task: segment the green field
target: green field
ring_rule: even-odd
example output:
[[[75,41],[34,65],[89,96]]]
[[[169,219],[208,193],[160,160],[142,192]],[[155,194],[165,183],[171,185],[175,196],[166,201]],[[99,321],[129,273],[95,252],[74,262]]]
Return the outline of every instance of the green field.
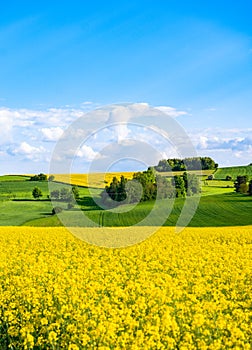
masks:
[[[231,176],[232,178],[232,180],[234,180],[240,175],[248,175],[251,180],[252,178],[252,166],[238,166],[236,167],[227,167],[221,168],[216,171],[214,175],[215,179],[225,180],[227,175]]]
[[[129,211],[122,213],[113,212],[106,210],[102,210],[97,203],[99,203],[101,189],[93,190],[94,196],[94,201],[91,197],[88,188],[79,186],[80,198],[74,208],[67,210],[67,203],[60,201],[53,203],[48,199],[49,191],[47,181],[36,182],[28,181],[29,177],[8,175],[0,177],[0,208],[1,212],[0,225],[56,226],[61,226],[62,224],[58,216],[51,214],[53,206],[59,206],[63,208],[63,212],[65,223],[70,226],[76,226],[84,224],[80,222],[79,211],[76,209],[81,209],[90,220],[95,223],[102,226],[130,226],[139,223],[152,211],[154,202],[146,202],[140,203],[132,209],[133,206],[126,205],[121,209],[126,209]],[[220,180],[227,174],[231,175],[236,174],[240,175],[242,171],[248,173],[252,167],[221,168],[217,172],[214,180],[206,180],[206,173],[202,177],[202,191],[199,205],[196,212],[189,225],[197,227],[216,226],[252,225],[252,220],[251,214],[252,206],[252,197],[234,193],[233,181]],[[172,210],[165,223],[168,227],[176,225],[178,219],[184,204],[184,199],[178,197],[173,203],[168,201],[158,203],[160,209],[162,205],[171,206]],[[32,190],[36,185],[42,189],[43,197],[39,200],[34,200],[32,196]],[[158,210],[156,215],[144,224],[151,225],[160,225],[160,218]],[[50,184],[51,189],[60,189],[70,185],[54,182]]]
[[[0,176],[0,182],[9,181],[28,181],[30,178],[30,176],[26,175],[4,175]]]
[[[51,215],[52,209],[52,204],[48,197],[49,194],[48,181],[26,181],[31,177],[7,175],[9,176],[0,176],[0,213],[1,211],[0,222],[0,226],[9,225],[21,225],[28,221],[41,218],[46,218]],[[84,187],[79,187],[79,192],[82,199],[80,203],[84,210],[87,208],[92,209],[92,202],[90,199],[89,189]],[[42,191],[43,196],[38,200],[33,200],[32,191],[35,186],[39,187]],[[54,183],[50,183],[51,190],[57,189],[68,188],[68,184]],[[67,204],[58,201],[57,205],[66,208]],[[93,190],[98,196],[101,189]]]
[[[199,205],[195,214],[188,226],[195,227],[235,226],[252,225],[252,219],[251,215],[252,207],[252,199],[251,197],[229,192],[229,193],[205,196],[201,197]],[[124,226],[130,226],[136,224],[145,218],[149,214],[153,207],[153,202],[139,203],[132,211],[124,213],[114,213],[109,211],[101,210],[97,207],[96,210],[86,210],[85,215],[97,224],[101,224],[104,226],[111,226],[115,227]],[[175,226],[184,203],[184,199],[178,198],[175,201],[170,215],[163,226]],[[26,225],[31,226],[62,226],[61,221],[55,216],[49,216],[43,219],[35,220],[26,222]],[[79,215],[75,210],[64,212],[64,216],[68,226],[77,226],[82,224],[78,221]],[[149,225],[157,226],[161,223],[158,215],[146,223]]]

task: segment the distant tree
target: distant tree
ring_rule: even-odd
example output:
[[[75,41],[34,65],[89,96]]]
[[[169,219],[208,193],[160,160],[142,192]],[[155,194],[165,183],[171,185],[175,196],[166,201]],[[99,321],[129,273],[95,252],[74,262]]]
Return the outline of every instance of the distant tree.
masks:
[[[59,213],[63,211],[63,208],[56,206],[58,207],[54,207],[52,210],[52,215],[58,214]]]
[[[248,183],[248,176],[246,175],[242,175],[244,176],[237,176],[237,178],[235,182],[234,183],[235,191],[238,193],[244,193],[242,194],[248,193],[249,188]]]
[[[177,176],[174,176],[174,183],[176,191],[176,197],[185,197],[186,193],[185,183],[183,177],[179,176],[175,175]]]
[[[72,186],[72,192],[75,199],[79,199],[80,197],[79,189],[78,186]]]
[[[120,177],[120,181],[118,182],[117,193],[116,199],[118,202],[123,201],[126,199],[127,195],[126,190],[126,186],[127,180],[123,175]]]
[[[34,198],[34,199],[38,199],[43,196],[41,189],[38,187],[34,187],[33,192],[32,190],[32,194]]]
[[[74,203],[73,202],[69,202],[67,206],[67,210],[68,208],[69,210],[73,208],[74,208]]]
[[[48,178],[48,181],[54,181],[55,177],[54,175],[50,175]]]
[[[154,169],[150,168],[146,171],[140,172],[138,172],[133,175],[133,179],[137,181],[141,184],[143,190],[142,195],[141,201],[144,201],[154,199],[156,198],[156,186],[155,182],[156,180],[155,173]]]
[[[127,180],[126,191],[126,195],[127,203],[137,203],[141,201],[142,195],[142,187],[137,180],[130,180],[128,182]]]
[[[30,179],[30,181],[47,181],[47,175],[46,175],[42,173],[40,173],[40,174],[32,176]]]
[[[251,197],[252,195],[252,179],[251,181],[250,179],[248,192]]]
[[[200,193],[200,181],[196,174],[189,174],[186,172],[184,172],[183,177],[186,193],[189,196]]]
[[[64,187],[60,190],[60,199],[63,200],[67,200],[69,196],[69,189],[68,189]]]
[[[212,158],[208,157],[192,157],[190,158],[180,159],[176,158],[170,159],[164,159],[160,160],[157,166],[153,166],[155,170],[160,172],[175,171],[196,170],[216,170],[218,167],[218,165]]]
[[[52,199],[56,199],[56,200],[60,199],[60,192],[57,188],[55,191],[54,189],[51,193],[51,197]]]
[[[171,198],[175,197],[176,195],[175,187],[174,186],[171,180],[169,180],[165,177],[160,175],[157,175],[156,178],[157,196],[158,199]]]

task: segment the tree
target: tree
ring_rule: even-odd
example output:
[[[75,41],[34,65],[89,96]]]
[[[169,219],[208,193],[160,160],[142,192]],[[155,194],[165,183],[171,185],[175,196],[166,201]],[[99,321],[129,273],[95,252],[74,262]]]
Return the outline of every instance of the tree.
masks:
[[[80,197],[79,190],[78,186],[72,186],[72,192],[75,199],[79,199]]]
[[[196,170],[209,170],[207,169],[215,170],[218,168],[218,164],[211,158],[209,157],[193,157],[189,158],[181,159],[176,158],[165,160],[167,159],[160,160],[157,166],[153,167],[158,171],[160,172],[171,171],[175,171]]]
[[[47,181],[47,175],[46,175],[42,173],[40,173],[40,174],[32,176],[30,179],[30,181]]]
[[[60,192],[57,188],[55,191],[54,189],[51,193],[51,198],[58,200],[60,197]]]
[[[54,175],[50,175],[48,178],[48,181],[54,181],[55,177]]]
[[[141,184],[143,191],[141,201],[144,201],[154,199],[156,198],[156,185],[155,183],[156,179],[155,174],[155,170],[152,168],[150,168],[146,171],[136,173],[133,175],[133,179],[137,181]]]
[[[54,207],[52,210],[52,215],[58,214],[59,213],[63,211],[64,210],[60,207]]]
[[[33,192],[32,190],[32,194],[34,198],[34,199],[38,199],[43,196],[41,189],[38,187],[34,187]]]
[[[186,193],[185,183],[183,177],[179,176],[175,175],[177,176],[174,176],[174,183],[176,191],[176,197],[185,197]]]
[[[141,201],[142,195],[142,187],[140,183],[139,185],[139,182],[135,180],[129,180],[127,183],[126,187],[127,203],[137,203]]]
[[[187,195],[189,196],[200,193],[200,181],[197,176],[196,174],[189,174],[186,172],[184,172],[183,177],[185,188]]]
[[[237,176],[237,178],[235,182],[234,181],[235,191],[238,193],[244,193],[242,194],[248,193],[249,188],[248,183],[248,176],[246,175],[242,175],[244,176]]]
[[[252,179],[251,181],[250,179],[248,192],[251,197],[252,195]]]
[[[174,185],[173,185],[171,180],[169,180],[165,177],[157,174],[156,179],[157,195],[157,199],[171,198],[175,197],[176,194]]]

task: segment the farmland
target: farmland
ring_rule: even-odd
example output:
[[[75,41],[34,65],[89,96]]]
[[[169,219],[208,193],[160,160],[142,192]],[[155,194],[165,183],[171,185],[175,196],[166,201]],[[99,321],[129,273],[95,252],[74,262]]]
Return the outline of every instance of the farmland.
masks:
[[[231,176],[234,181],[238,175],[244,176],[242,175],[248,175],[249,178],[252,178],[252,166],[238,166],[236,167],[227,167],[218,169],[215,174],[215,178],[218,179],[223,180],[227,177],[225,176]]]
[[[146,241],[128,248],[110,249],[93,246],[79,240],[62,228],[1,227],[0,231],[1,251],[0,250],[1,308],[0,349],[179,349],[250,349],[252,338],[250,323],[252,318],[251,303],[251,281],[252,228],[187,228],[180,234],[176,234],[173,228],[162,228]],[[144,231],[145,227],[134,230]]]
[[[57,175],[54,182],[32,181],[27,181],[27,177],[14,176],[0,177],[0,206],[1,210],[0,225],[4,225],[49,226],[63,226],[61,220],[56,216],[51,215],[52,211],[53,205],[57,205],[65,209],[67,209],[67,204],[61,201],[52,203],[48,198],[49,192],[48,183],[51,191],[57,189],[67,188],[69,184],[63,182],[68,180],[66,175]],[[251,214],[252,206],[252,201],[250,196],[241,195],[234,192],[233,182],[224,180],[206,180],[207,174],[202,174],[202,192],[198,208],[194,216],[189,224],[192,227],[237,226],[252,224]],[[104,179],[104,174],[93,174],[93,182],[97,183],[98,188],[92,188],[92,199],[89,189],[79,184],[88,184],[87,180],[88,176],[84,174],[74,174],[72,177],[72,182],[79,185],[79,193],[80,197],[77,201],[78,205],[77,204],[73,210],[64,210],[64,218],[68,226],[77,226],[82,225],[78,218],[78,208],[96,225],[113,226],[117,227],[134,225],[140,222],[151,212],[154,203],[152,201],[140,203],[131,210],[130,205],[124,205],[125,213],[115,213],[101,209],[99,205],[101,201],[100,194],[102,190],[101,185],[105,186]],[[166,226],[175,226],[180,214],[185,201],[183,198],[178,198],[173,201],[166,201],[164,205],[172,206],[171,212],[164,224]],[[41,188],[43,195],[40,200],[34,200],[32,196],[32,189],[36,186]],[[151,219],[148,225],[159,225],[159,217]],[[107,181],[116,175],[118,178],[118,173],[113,173],[106,176]],[[132,177],[132,173],[123,173],[124,176]],[[167,176],[166,172],[162,175]],[[163,205],[161,201],[159,205]]]
[[[73,174],[69,175],[65,174],[56,174],[55,177],[55,181],[65,183],[71,183],[71,184],[80,186],[98,188],[104,188],[106,184],[111,182],[113,177],[116,176],[118,177],[118,173],[114,172],[111,172],[107,173],[102,173],[80,174]],[[125,176],[125,178],[130,179],[133,177],[134,172],[123,172],[119,174]]]
[[[28,181],[30,177],[16,176],[0,176],[0,242],[1,246],[0,257],[0,348],[4,350],[11,349],[66,349],[70,350],[95,349],[233,349],[250,349],[252,338],[250,326],[252,317],[251,304],[251,262],[252,244],[251,196],[234,193],[233,182],[219,179],[207,180],[208,174],[199,175],[202,180],[202,191],[199,205],[188,227],[178,234],[174,230],[185,202],[190,207],[196,197],[168,199],[156,201],[141,202],[136,205],[124,204],[117,211],[102,210],[100,193],[107,182],[117,173],[106,176],[94,174],[92,181],[94,188],[87,188],[87,175],[73,175],[71,182],[78,184],[79,196],[73,209],[68,209],[66,202],[57,200],[52,203],[48,197],[50,191],[70,187],[67,178],[57,177],[54,182],[40,181]],[[160,229],[160,215],[155,215],[145,222],[146,226],[136,226],[154,210],[158,212],[168,207],[171,212]],[[31,193],[35,185],[42,189],[42,199],[34,200]],[[80,213],[89,219],[93,227],[80,227]],[[65,210],[57,215],[52,215],[53,204],[60,206]],[[71,232],[79,232],[76,236],[63,227],[62,218],[66,227],[72,227]],[[133,173],[123,174],[131,178]]]

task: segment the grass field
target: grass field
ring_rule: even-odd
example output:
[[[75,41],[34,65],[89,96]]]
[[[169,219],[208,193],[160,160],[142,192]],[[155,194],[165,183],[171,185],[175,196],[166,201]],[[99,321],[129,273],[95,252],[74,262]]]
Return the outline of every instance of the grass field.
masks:
[[[194,174],[199,176],[203,176],[204,178],[214,173],[215,170],[190,170],[186,172],[189,174]],[[172,177],[177,175],[178,176],[182,176],[184,172],[185,171],[172,171],[168,172],[158,172],[158,174],[168,177]]]
[[[201,197],[199,205],[196,212],[188,227],[199,227],[232,226],[252,225],[251,210],[252,212],[252,199],[251,197],[229,192],[225,193],[215,194]],[[93,203],[93,207],[89,209],[88,204],[84,209],[84,215],[97,224],[102,224],[102,226],[114,227],[135,225],[144,219],[152,211],[154,202],[145,202],[137,205],[133,210],[122,213],[114,213],[109,211],[101,210]],[[172,210],[164,225],[167,226],[175,226],[180,215],[184,203],[184,199],[179,198],[174,201],[174,205],[171,201]],[[56,216],[48,216],[37,220],[26,221],[24,225],[33,226],[62,226],[62,222]],[[82,226],[84,221],[80,218],[79,213],[74,210],[63,212],[64,220],[68,226]],[[160,219],[158,215],[151,218],[147,225],[155,226],[160,225]],[[166,206],[170,202],[164,201],[160,205]]]
[[[0,348],[4,350],[11,349],[63,349],[74,350],[97,349],[161,349],[210,349],[250,349],[252,341],[251,324],[252,315],[251,304],[252,267],[251,263],[252,249],[252,228],[188,228],[176,235],[173,228],[163,228],[143,242],[128,248],[113,249],[103,248],[88,244],[76,238],[63,228],[54,228],[2,227],[0,231],[0,305]],[[146,227],[134,228],[136,235],[144,234]]]
[[[238,175],[248,175],[251,180],[252,178],[252,166],[237,166],[235,167],[226,167],[218,169],[214,175],[215,179],[221,179],[225,180],[225,179],[227,175],[231,176],[234,181],[236,179]]]
[[[10,181],[10,176],[3,176],[0,182],[0,206],[1,210],[0,225],[9,225],[48,226],[61,226],[62,224],[58,217],[51,214],[53,206],[59,206],[66,209],[68,203],[56,202],[52,204],[47,198],[49,193],[48,182],[38,182],[24,181],[28,178],[17,176],[11,176],[16,181]],[[189,225],[194,227],[242,225],[247,225],[252,224],[251,212],[252,206],[252,201],[251,197],[234,193],[233,182],[220,180],[205,180],[206,173],[202,178],[202,194],[198,208],[194,216]],[[130,226],[139,223],[150,213],[153,208],[153,202],[140,203],[132,210],[126,206],[128,212],[124,213],[115,213],[108,211],[102,210],[99,206],[101,188],[92,189],[92,193],[96,202],[90,197],[89,188],[79,186],[80,198],[78,201],[78,207],[76,206],[71,210],[64,210],[63,215],[68,226],[76,226],[83,225],[83,221],[80,222],[77,208],[80,208],[91,221],[88,225],[94,225],[94,223],[103,226]],[[174,203],[165,202],[165,205],[173,206],[170,216],[166,220],[165,225],[170,226],[175,226],[184,203],[184,199],[176,199]],[[36,186],[40,187],[43,193],[41,200],[35,201],[32,197],[32,189]],[[54,182],[49,183],[51,190],[65,188],[69,186],[69,184]],[[87,179],[87,175],[76,174],[74,183],[83,184]],[[155,217],[152,217],[150,221],[146,221],[148,225],[160,225],[159,214]],[[103,189],[104,187],[104,175],[95,173],[93,178],[101,187],[102,181],[98,178],[103,175]],[[119,173],[113,173],[106,176],[108,180],[115,176],[119,177]],[[130,179],[132,173],[123,173]],[[56,180],[65,180],[62,178]]]
[[[4,175],[0,176],[0,182],[9,181],[7,182],[14,181],[28,181],[30,178],[30,176],[26,175]]]

